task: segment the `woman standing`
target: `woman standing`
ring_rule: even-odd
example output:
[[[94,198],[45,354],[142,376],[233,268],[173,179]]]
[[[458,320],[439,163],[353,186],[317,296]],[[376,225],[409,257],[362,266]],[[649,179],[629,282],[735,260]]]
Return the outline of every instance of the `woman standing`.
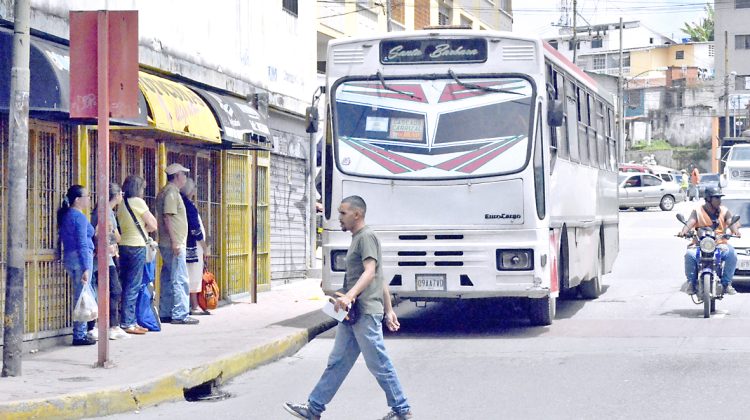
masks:
[[[108,215],[106,227],[108,248],[108,257],[110,304],[109,340],[113,340],[130,337],[120,328],[120,322],[122,291],[122,284],[119,278],[115,259],[119,257],[119,251],[118,244],[121,239],[117,226],[117,220],[114,210],[122,201],[122,191],[119,185],[113,182],[109,187]],[[98,222],[98,213],[95,209],[92,215],[92,225],[97,226]],[[96,278],[96,264],[94,267],[94,278]]]
[[[136,324],[136,302],[141,286],[146,256],[146,242],[144,238],[145,232],[154,232],[157,228],[157,222],[143,198],[146,183],[144,179],[135,175],[128,175],[123,184],[123,190],[124,196],[123,205],[119,206],[117,216],[121,232],[121,237],[119,249],[120,257],[120,277],[122,281],[123,293],[122,297],[120,326],[127,334],[145,334],[148,330]]]
[[[209,311],[204,309],[199,311],[198,304],[198,294],[201,290],[204,265],[204,256],[206,253],[205,231],[197,208],[194,203],[197,197],[197,189],[194,181],[189,177],[180,191],[185,206],[188,223],[188,233],[186,251],[186,258],[189,282],[190,300],[190,311],[191,315],[210,315]]]
[[[72,302],[74,307],[80,296],[84,285],[90,281],[93,267],[93,255],[94,245],[92,239],[95,230],[84,213],[90,206],[90,198],[87,189],[80,185],[73,185],[68,190],[57,215],[59,234],[63,248],[63,264],[73,283],[73,298]],[[73,321],[73,338],[72,345],[76,346],[83,345],[92,345],[96,343],[95,339],[86,335],[86,323]]]

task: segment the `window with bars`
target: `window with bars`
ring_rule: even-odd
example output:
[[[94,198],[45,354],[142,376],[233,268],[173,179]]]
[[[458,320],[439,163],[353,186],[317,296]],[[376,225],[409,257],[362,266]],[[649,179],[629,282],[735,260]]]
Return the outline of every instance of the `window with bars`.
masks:
[[[596,56],[593,56],[591,60],[592,62],[592,66],[593,70],[602,70],[606,68],[606,59],[604,55],[600,55]]]
[[[685,58],[685,54],[684,50],[679,50],[675,52],[675,59],[680,60],[684,59]]]
[[[750,35],[735,35],[735,49],[739,50],[744,49],[750,49]]]
[[[282,9],[286,12],[296,17],[298,16],[298,0],[282,0]]]

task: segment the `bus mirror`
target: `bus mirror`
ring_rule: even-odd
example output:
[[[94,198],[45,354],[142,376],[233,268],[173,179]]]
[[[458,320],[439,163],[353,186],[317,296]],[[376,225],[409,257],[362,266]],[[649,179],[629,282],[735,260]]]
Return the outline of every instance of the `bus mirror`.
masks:
[[[307,107],[306,112],[306,133],[316,133],[318,130],[318,124],[319,116],[318,109],[312,105],[311,107]]]
[[[559,100],[550,101],[548,113],[548,124],[553,127],[559,127],[563,125],[563,102]]]

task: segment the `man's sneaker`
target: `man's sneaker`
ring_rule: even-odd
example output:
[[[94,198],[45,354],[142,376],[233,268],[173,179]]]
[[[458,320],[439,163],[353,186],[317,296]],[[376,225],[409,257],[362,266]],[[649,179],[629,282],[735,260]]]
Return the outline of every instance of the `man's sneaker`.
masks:
[[[121,327],[117,326],[109,329],[109,340],[125,339],[129,339],[130,337]]]
[[[725,287],[724,294],[731,295],[735,295],[737,292],[734,287],[730,284]]]
[[[696,294],[695,293],[694,287],[692,283],[688,281],[684,282],[686,283],[683,283],[680,289],[681,291],[690,295]]]
[[[283,406],[284,409],[291,414],[299,418],[304,419],[319,420],[321,416],[312,414],[308,405],[309,404],[298,404],[289,402],[285,402]]]
[[[199,323],[199,320],[196,319],[188,316],[181,320],[173,319],[172,318],[171,324],[190,325],[194,325]]]
[[[399,414],[392,410],[389,413],[384,416],[381,420],[406,420],[413,419],[413,415],[412,415],[411,411],[409,411],[403,414]]]

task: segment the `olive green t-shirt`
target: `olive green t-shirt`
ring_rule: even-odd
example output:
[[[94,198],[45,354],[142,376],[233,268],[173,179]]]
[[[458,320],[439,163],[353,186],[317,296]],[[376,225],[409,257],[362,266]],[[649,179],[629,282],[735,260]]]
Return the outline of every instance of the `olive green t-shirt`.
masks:
[[[170,220],[176,239],[181,246],[185,248],[188,230],[188,225],[185,206],[178,188],[173,183],[168,182],[165,187],[161,190],[156,199],[157,222],[159,227],[158,244],[163,247],[172,247],[171,239],[164,220],[167,214],[174,216]]]
[[[360,312],[364,314],[384,314],[383,293],[383,280],[381,268],[382,260],[380,243],[373,231],[367,225],[353,235],[352,240],[346,256],[346,271],[344,283],[344,290],[349,291],[356,283],[364,271],[364,261],[369,258],[376,260],[376,268],[375,277],[369,285],[357,298],[355,303]]]

